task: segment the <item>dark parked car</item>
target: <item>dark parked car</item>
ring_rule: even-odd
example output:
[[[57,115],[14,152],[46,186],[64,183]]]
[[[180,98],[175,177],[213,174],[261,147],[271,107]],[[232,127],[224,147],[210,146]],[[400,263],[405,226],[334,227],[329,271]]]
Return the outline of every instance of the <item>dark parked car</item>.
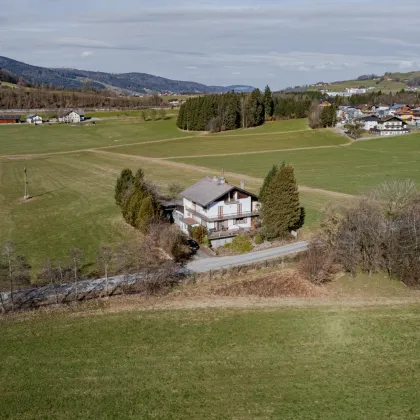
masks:
[[[190,239],[188,239],[187,242],[188,247],[194,252],[198,251],[200,248],[199,244],[194,240]]]

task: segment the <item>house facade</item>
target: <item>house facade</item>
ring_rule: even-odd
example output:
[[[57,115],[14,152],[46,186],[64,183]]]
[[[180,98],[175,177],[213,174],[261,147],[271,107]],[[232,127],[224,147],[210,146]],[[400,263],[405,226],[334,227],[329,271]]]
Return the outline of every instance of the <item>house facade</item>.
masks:
[[[370,116],[363,117],[359,119],[360,124],[362,125],[364,130],[369,131],[374,129],[377,127],[379,120],[379,118],[375,115],[368,115]]]
[[[384,118],[379,120],[377,125],[375,129],[376,133],[382,136],[389,136],[402,134],[406,134],[410,132],[405,121],[401,120],[400,118],[391,116],[391,117]]]
[[[43,120],[41,116],[35,114],[31,114],[26,117],[26,122],[29,124],[39,125],[43,123]]]
[[[13,124],[20,123],[21,115],[0,115],[0,124]]]
[[[232,242],[233,238],[237,235],[254,229],[256,220],[259,216],[260,205],[258,201],[258,197],[254,194],[245,190],[243,185],[239,187],[228,184],[223,177],[219,178],[212,178],[206,177],[201,180],[181,193],[183,200],[182,206],[180,206],[174,211],[173,216],[174,221],[186,235],[190,235],[193,227],[202,226],[207,229],[208,237],[211,242],[213,247],[223,246],[224,244]]]
[[[78,112],[72,110],[72,111],[67,112],[67,113],[60,117],[58,119],[59,122],[68,123],[78,123],[84,120],[84,116],[82,113]]]

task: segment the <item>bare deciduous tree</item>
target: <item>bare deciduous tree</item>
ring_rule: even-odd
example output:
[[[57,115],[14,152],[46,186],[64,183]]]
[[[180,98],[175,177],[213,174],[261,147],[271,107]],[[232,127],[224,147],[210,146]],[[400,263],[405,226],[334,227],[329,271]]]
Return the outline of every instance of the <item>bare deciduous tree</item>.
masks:
[[[108,245],[101,244],[98,251],[97,256],[97,263],[100,270],[102,275],[104,275],[106,284],[106,289],[105,293],[107,296],[108,292],[108,274],[110,265],[112,261],[114,255],[113,252],[112,247]]]
[[[84,251],[78,248],[72,248],[69,252],[69,264],[72,268],[73,274],[73,280],[75,284],[75,300],[77,300],[78,292],[77,288],[77,284],[79,277],[79,271],[83,263],[84,259]]]

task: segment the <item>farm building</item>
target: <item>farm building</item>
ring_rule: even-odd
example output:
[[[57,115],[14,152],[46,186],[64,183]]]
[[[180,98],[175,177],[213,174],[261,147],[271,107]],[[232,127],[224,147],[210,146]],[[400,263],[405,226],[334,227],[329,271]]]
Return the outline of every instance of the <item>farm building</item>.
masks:
[[[20,123],[21,116],[19,115],[0,115],[0,124],[7,124]]]
[[[26,117],[26,122],[29,124],[39,125],[42,124],[43,120],[41,116],[35,114],[31,114]]]
[[[82,121],[84,121],[84,112],[80,111],[77,112],[72,110],[68,112],[62,116],[60,116],[58,120],[59,122],[70,123],[78,123]]]

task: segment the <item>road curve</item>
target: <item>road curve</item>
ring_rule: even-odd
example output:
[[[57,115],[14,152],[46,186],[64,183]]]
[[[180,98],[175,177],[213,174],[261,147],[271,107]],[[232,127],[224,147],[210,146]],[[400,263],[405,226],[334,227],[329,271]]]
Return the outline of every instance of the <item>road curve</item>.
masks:
[[[187,269],[199,273],[222,269],[237,266],[245,265],[276,258],[287,255],[305,251],[308,245],[307,241],[302,241],[296,243],[246,254],[235,256],[198,259],[191,262],[187,265]]]

